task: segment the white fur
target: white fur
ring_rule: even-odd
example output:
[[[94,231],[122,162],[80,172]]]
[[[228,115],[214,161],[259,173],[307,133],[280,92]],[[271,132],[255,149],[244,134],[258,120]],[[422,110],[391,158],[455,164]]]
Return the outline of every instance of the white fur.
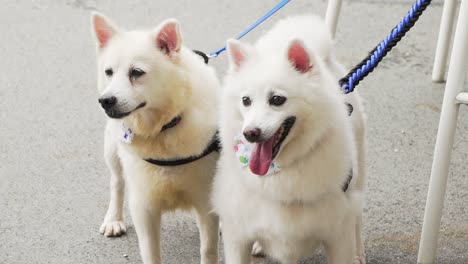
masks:
[[[361,100],[357,92],[344,96],[340,91],[337,80],[346,73],[334,57],[332,41],[324,23],[316,17],[302,16],[282,20],[252,46],[233,41],[228,42],[228,52],[230,56],[231,68],[225,80],[220,107],[220,135],[223,147],[214,184],[212,202],[223,223],[226,264],[250,264],[250,251],[254,241],[259,241],[266,254],[286,264],[296,263],[300,258],[313,254],[316,247],[322,244],[326,250],[330,264],[365,263],[365,259],[361,231],[362,194],[364,182],[365,120]],[[273,175],[259,176],[252,174],[248,166],[242,168],[234,153],[234,138],[250,127],[258,127],[268,135],[272,135],[289,115],[298,119],[283,143],[276,159],[283,170]],[[300,40],[310,57],[312,68],[306,73],[297,72],[288,60],[288,48],[294,40]],[[267,105],[270,92],[288,97],[286,103],[278,107]],[[354,175],[348,190],[343,192],[342,187],[351,168]],[[241,99],[245,95],[252,99],[251,107],[243,107]],[[345,101],[353,105],[354,111],[349,118]]]
[[[146,158],[169,159],[186,157],[200,154],[210,142],[217,128],[216,102],[219,84],[214,71],[203,63],[202,59],[184,46],[180,46],[181,38],[177,20],[165,20],[156,30],[127,32],[119,29],[101,15],[93,14],[93,28],[97,37],[99,91],[102,96],[116,96],[120,111],[130,111],[144,101],[147,105],[122,119],[109,119],[105,133],[105,158],[111,173],[111,196],[109,208],[100,231],[107,236],[117,236],[125,232],[122,209],[123,203],[125,181],[128,185],[130,211],[138,237],[141,254],[144,264],[161,263],[160,252],[160,230],[161,214],[167,211],[179,209],[191,210],[195,213],[200,231],[201,247],[201,264],[218,264],[218,218],[210,212],[209,195],[218,155],[214,153],[190,164],[173,167],[160,167],[142,160]],[[134,132],[135,136],[132,143],[128,144],[121,141],[122,121]],[[172,50],[158,49],[157,37],[172,38],[176,36],[175,42],[165,48]],[[147,73],[137,79],[128,78],[128,72],[133,66],[141,69]],[[176,126],[161,132],[162,125],[169,123],[178,114],[183,120]],[[163,31],[167,25],[178,31],[171,35]],[[107,77],[104,73],[107,68],[112,68],[114,72],[112,77]],[[106,38],[108,31],[113,35],[110,39]]]

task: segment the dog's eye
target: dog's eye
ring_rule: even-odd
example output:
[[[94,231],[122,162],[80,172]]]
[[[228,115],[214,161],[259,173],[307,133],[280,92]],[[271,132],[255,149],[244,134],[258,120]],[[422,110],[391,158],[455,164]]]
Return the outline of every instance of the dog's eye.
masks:
[[[243,97],[242,98],[242,102],[245,107],[247,107],[251,105],[251,101],[250,97],[245,96]]]
[[[131,78],[136,78],[140,77],[146,73],[142,70],[138,68],[134,68],[136,69],[131,69],[130,72],[130,74],[129,74]]]
[[[110,68],[106,69],[105,72],[106,76],[111,77],[113,74],[113,70]]]
[[[272,96],[269,100],[269,104],[272,105],[276,106],[280,106],[286,102],[287,98],[283,96],[274,95],[276,96]]]

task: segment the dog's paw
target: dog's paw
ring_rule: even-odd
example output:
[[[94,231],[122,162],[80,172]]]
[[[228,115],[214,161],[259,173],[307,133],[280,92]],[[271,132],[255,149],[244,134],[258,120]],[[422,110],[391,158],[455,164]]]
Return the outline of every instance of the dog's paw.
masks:
[[[252,253],[251,251],[252,256],[257,257],[265,257],[265,255],[263,251],[263,249],[259,242],[257,241],[256,241],[253,246],[252,249]]]
[[[126,233],[126,229],[125,225],[123,221],[114,221],[110,222],[104,222],[101,226],[99,232],[100,230],[100,233],[107,237],[118,237]]]
[[[366,259],[365,254],[361,254],[360,256],[355,256],[353,263],[354,264],[366,264]]]

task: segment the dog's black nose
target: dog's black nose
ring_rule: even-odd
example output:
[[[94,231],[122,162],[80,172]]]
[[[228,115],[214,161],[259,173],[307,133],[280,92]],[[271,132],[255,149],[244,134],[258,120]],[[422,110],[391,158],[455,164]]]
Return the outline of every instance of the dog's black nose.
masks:
[[[98,101],[101,105],[104,110],[108,110],[113,107],[116,103],[117,102],[117,98],[114,96],[110,96],[105,97],[102,97],[98,99]]]
[[[252,143],[257,142],[260,140],[261,132],[262,131],[258,128],[252,128],[254,129],[246,130],[243,133],[243,134],[246,139],[250,142]]]

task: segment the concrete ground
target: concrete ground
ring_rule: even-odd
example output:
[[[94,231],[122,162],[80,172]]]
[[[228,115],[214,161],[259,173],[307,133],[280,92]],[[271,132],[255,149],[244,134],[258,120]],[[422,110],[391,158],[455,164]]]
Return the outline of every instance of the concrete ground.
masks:
[[[0,11],[0,136],[0,263],[141,263],[134,227],[127,213],[128,234],[119,238],[106,238],[97,232],[107,207],[109,175],[102,159],[103,130],[105,117],[97,103],[94,42],[90,33],[90,10],[102,11],[127,28],[156,26],[165,17],[176,17],[181,21],[186,46],[211,52],[227,38],[237,34],[275,4],[277,0],[251,1],[189,0],[167,1],[144,0],[128,1],[93,0],[35,1],[2,1]],[[416,259],[428,183],[444,85],[431,83],[430,77],[443,0],[435,0],[415,27],[402,42],[358,88],[364,97],[368,116],[367,204],[365,208],[365,232],[368,263],[416,263]],[[343,5],[336,40],[340,59],[348,66],[352,66],[362,59],[406,13],[412,0],[346,0]],[[468,180],[466,176],[468,144],[468,117],[466,109],[462,107],[454,149],[439,243],[437,263],[468,263]],[[190,216],[178,213],[164,217],[162,250],[164,263],[182,264],[199,263],[198,234],[194,221]],[[245,41],[253,41],[276,20],[285,16],[304,12],[324,14],[327,1],[295,0],[262,26],[247,37]],[[224,54],[212,63],[222,76],[227,66]],[[300,263],[327,263],[322,253]],[[274,263],[267,260],[257,259],[255,263]]]

